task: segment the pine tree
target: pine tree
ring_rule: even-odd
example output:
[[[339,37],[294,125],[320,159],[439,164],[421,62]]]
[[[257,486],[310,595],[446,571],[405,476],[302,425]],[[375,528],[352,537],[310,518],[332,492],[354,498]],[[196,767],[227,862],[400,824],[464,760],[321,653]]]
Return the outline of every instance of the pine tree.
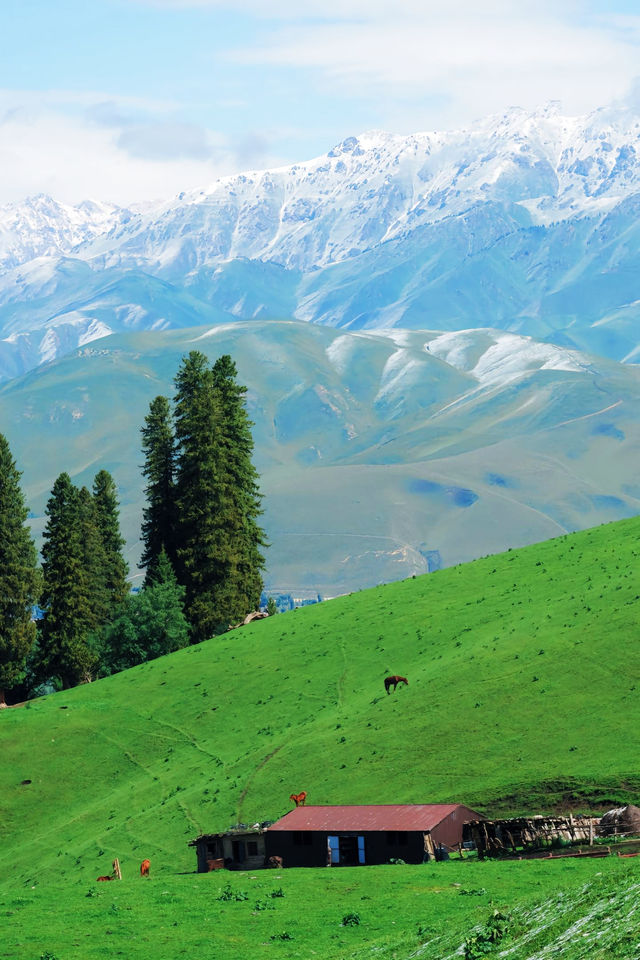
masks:
[[[87,583],[89,579],[85,570],[85,559],[83,539],[87,534],[88,521],[86,507],[87,496],[78,492],[67,473],[62,473],[55,481],[46,509],[47,525],[43,534],[43,588],[41,602],[44,612],[39,643],[39,659],[38,672],[44,678],[58,678],[63,687],[67,688],[90,676],[95,666],[95,657],[87,644],[88,634],[95,624]]]
[[[81,559],[80,580],[78,587],[78,608],[77,615],[82,624],[87,636],[101,626],[109,617],[111,609],[109,592],[105,573],[107,562],[96,501],[89,490],[83,486],[76,494],[76,522]]]
[[[212,374],[205,355],[193,350],[183,361],[175,378],[176,390],[175,405],[176,467],[176,562],[178,579],[186,587],[186,613],[192,628],[194,641],[201,641],[228,627],[228,605],[224,593],[228,573],[229,537],[225,527],[225,518],[220,514],[221,494],[221,442],[219,426],[219,409],[213,389]]]
[[[158,557],[155,580],[143,588],[138,595],[130,595],[122,606],[120,614],[113,623],[107,625],[103,633],[102,646],[102,659],[107,672],[113,673],[169,653],[189,644],[189,628],[184,613],[184,588],[178,584],[166,553],[163,549]]]
[[[237,383],[237,369],[230,355],[222,355],[213,366],[213,385],[220,408],[220,430],[223,468],[220,481],[221,514],[224,516],[230,538],[231,557],[226,588],[229,596],[229,615],[232,620],[239,619],[251,610],[257,609],[263,585],[261,573],[264,566],[264,558],[260,552],[260,547],[266,545],[264,534],[258,524],[258,518],[262,514],[257,472],[252,461],[253,449],[252,424],[246,412],[245,399],[247,388]]]
[[[147,482],[145,493],[147,504],[143,512],[142,536],[143,550],[139,566],[146,569],[145,584],[154,581],[160,552],[164,549],[171,562],[175,564],[175,486],[174,482],[175,462],[175,447],[169,402],[165,396],[158,396],[152,402],[142,430],[142,448],[145,458],[143,474]]]
[[[143,561],[152,567],[145,583],[153,582],[155,559],[164,545],[186,595],[185,608],[195,642],[211,637],[258,606],[262,585],[261,571],[265,563],[259,549],[266,543],[257,521],[261,513],[258,476],[252,462],[253,442],[250,422],[245,409],[246,388],[236,383],[236,366],[228,355],[221,357],[211,369],[205,354],[195,350],[183,359],[175,379],[174,436],[168,420],[168,401],[160,396],[153,403],[143,429],[148,505],[144,513],[143,536],[145,547]],[[166,544],[171,541],[173,554]]]
[[[0,704],[5,705],[5,690],[22,679],[26,658],[34,643],[36,631],[32,618],[32,609],[37,599],[38,587],[37,555],[32,538],[26,523],[28,513],[20,487],[21,474],[17,469],[5,437],[0,434]]]
[[[117,493],[116,485],[110,473],[103,469],[95,477],[93,487],[93,499],[96,510],[96,520],[102,547],[102,578],[106,595],[106,610],[100,622],[113,618],[117,609],[128,594],[130,589],[126,577],[129,570],[122,554],[122,548],[125,542],[120,533]]]

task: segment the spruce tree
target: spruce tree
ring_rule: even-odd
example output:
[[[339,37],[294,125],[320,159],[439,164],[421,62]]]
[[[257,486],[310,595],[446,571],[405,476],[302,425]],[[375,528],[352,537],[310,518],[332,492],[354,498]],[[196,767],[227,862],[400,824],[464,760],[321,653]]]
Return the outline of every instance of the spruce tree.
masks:
[[[84,485],[76,494],[76,522],[80,551],[81,564],[78,597],[79,602],[78,615],[87,636],[107,620],[111,611],[110,598],[105,571],[107,563],[105,549],[101,532],[97,504],[90,491]]]
[[[122,554],[122,548],[125,542],[120,533],[119,514],[116,485],[110,473],[103,469],[95,477],[93,487],[93,499],[96,511],[96,520],[102,547],[102,585],[106,593],[106,610],[100,622],[112,619],[116,611],[130,591],[129,585],[126,579],[129,570]]]
[[[147,482],[145,489],[146,505],[143,511],[142,537],[143,549],[139,566],[146,569],[145,585],[155,580],[157,565],[161,551],[165,550],[170,561],[175,565],[175,511],[174,498],[175,446],[169,401],[163,396],[158,396],[152,402],[142,430],[142,448],[145,458],[143,474]]]
[[[5,705],[5,691],[22,679],[26,658],[34,643],[36,631],[32,618],[32,609],[37,599],[38,587],[38,578],[36,549],[26,522],[28,513],[20,487],[21,474],[17,469],[5,437],[0,434],[0,705]]]
[[[175,378],[176,494],[176,562],[178,579],[186,587],[186,613],[192,628],[194,641],[199,641],[218,633],[229,625],[227,604],[224,592],[229,569],[229,547],[225,519],[220,513],[222,455],[219,422],[219,408],[214,395],[211,370],[206,357],[198,351],[192,351],[183,361]]]
[[[231,555],[226,588],[229,599],[229,616],[235,621],[258,607],[263,584],[261,573],[265,562],[259,548],[265,545],[264,534],[257,522],[262,512],[257,473],[252,461],[254,444],[251,430],[252,424],[246,411],[245,400],[247,388],[237,383],[237,369],[230,355],[222,355],[213,366],[213,386],[219,408],[221,457],[223,468],[220,472],[220,507],[230,538]]]
[[[62,473],[55,481],[46,509],[47,524],[43,534],[43,587],[41,603],[44,612],[39,643],[39,674],[46,679],[58,678],[63,688],[67,688],[90,676],[95,666],[95,658],[87,642],[89,632],[95,625],[85,568],[84,538],[90,523],[85,512],[87,496],[76,489],[67,473]]]
[[[145,583],[153,582],[155,559],[164,545],[186,594],[185,607],[195,643],[220,632],[258,606],[262,587],[261,571],[265,563],[260,551],[265,542],[258,520],[261,513],[258,476],[252,462],[253,442],[250,422],[245,409],[246,388],[236,382],[236,366],[228,355],[221,357],[212,368],[204,354],[193,350],[182,362],[175,379],[174,435],[168,421],[168,401],[160,396],[153,403],[143,429],[148,505],[144,513],[143,534],[145,549],[142,561],[152,566]],[[172,543],[173,556],[166,542]]]

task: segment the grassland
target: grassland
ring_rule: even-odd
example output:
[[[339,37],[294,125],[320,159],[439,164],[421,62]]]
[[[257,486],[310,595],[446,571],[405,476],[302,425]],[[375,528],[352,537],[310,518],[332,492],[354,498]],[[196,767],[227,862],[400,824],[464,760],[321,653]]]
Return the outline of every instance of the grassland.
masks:
[[[108,679],[5,711],[0,716],[1,909],[12,922],[0,956],[37,958],[49,952],[61,960],[107,956],[176,958],[178,941],[194,957],[250,955],[314,956],[365,956],[374,944],[388,952],[375,955],[405,957],[435,937],[463,938],[495,907],[518,912],[521,938],[536,930],[535,904],[547,905],[561,887],[571,908],[561,913],[569,927],[582,908],[633,890],[634,861],[612,864],[438,865],[443,872],[393,867],[351,871],[284,871],[279,881],[287,896],[255,911],[275,880],[270,871],[252,880],[231,876],[232,886],[251,887],[248,901],[217,901],[220,878],[192,876],[196,858],[185,842],[199,833],[226,829],[230,824],[275,818],[289,809],[288,793],[305,789],[312,803],[459,801],[489,813],[595,809],[640,798],[638,768],[638,645],[640,520],[635,518],[278,616]],[[116,855],[124,866],[123,884],[95,885],[95,876],[108,872]],[[386,697],[381,679],[391,671],[409,676],[410,685]],[[399,905],[401,934],[382,923],[387,902]],[[363,917],[356,929],[339,927],[346,905]],[[143,856],[152,859],[152,881],[133,880]],[[450,942],[443,940],[420,956],[445,956]],[[302,915],[317,898],[319,915],[305,926]],[[290,928],[298,918],[291,943],[269,938]],[[453,883],[489,893],[462,897]],[[416,931],[423,921],[433,929],[419,944]],[[611,934],[626,936],[622,920]]]
[[[218,958],[224,960],[321,957],[325,960],[362,959],[373,956],[382,960],[420,956],[426,960],[448,959],[472,937],[480,938],[495,911],[499,912],[504,933],[497,946],[510,952],[512,960],[536,957],[545,949],[568,960],[587,957],[591,960],[636,960],[640,947],[637,902],[640,886],[638,872],[628,861],[614,859],[592,863],[570,861],[506,863],[451,862],[443,865],[298,870],[241,874],[180,875],[147,880],[129,878],[108,885],[82,882],[43,884],[0,895],[0,913],[8,927],[0,944],[0,957],[24,960],[105,960],[112,957],[140,960],[150,958]]]

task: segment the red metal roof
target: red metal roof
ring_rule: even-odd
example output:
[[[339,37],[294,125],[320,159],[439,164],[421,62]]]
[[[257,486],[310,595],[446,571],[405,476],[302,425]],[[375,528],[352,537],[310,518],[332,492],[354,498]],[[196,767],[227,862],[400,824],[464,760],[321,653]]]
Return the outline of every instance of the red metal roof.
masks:
[[[381,805],[301,806],[291,811],[269,827],[267,832],[296,830],[325,831],[422,831],[434,829],[440,822],[460,808],[461,804],[417,804],[415,805]],[[463,811],[468,812],[466,807],[462,807]]]

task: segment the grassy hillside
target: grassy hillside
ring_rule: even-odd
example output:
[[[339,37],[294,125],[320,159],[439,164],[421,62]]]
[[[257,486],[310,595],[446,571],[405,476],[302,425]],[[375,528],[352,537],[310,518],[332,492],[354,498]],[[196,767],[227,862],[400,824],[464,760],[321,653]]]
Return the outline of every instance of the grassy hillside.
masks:
[[[290,792],[306,789],[312,803],[460,801],[490,813],[565,807],[583,809],[639,798],[637,719],[640,519],[632,519],[278,616],[110,678],[1,713],[0,813],[4,840],[0,853],[0,874],[27,882],[34,873],[93,877],[115,856],[127,860],[150,856],[157,871],[190,870],[196,860],[184,841],[200,832],[276,817],[288,810]],[[381,681],[391,671],[406,675],[411,683],[387,697]]]
[[[427,960],[448,956],[484,925],[494,908],[511,914],[506,945],[515,959],[535,956],[543,945],[556,945],[567,959],[637,956],[637,936],[629,925],[637,895],[637,861],[502,864],[456,863],[418,867],[195,876],[195,856],[185,842],[199,833],[226,829],[230,824],[278,817],[289,808],[288,794],[305,788],[313,803],[461,801],[489,813],[566,809],[587,810],[640,798],[637,740],[640,517],[277,616],[102,681],[0,713],[0,912],[11,920],[0,958],[86,960],[116,955],[129,959],[191,957],[326,957],[409,957],[418,948]],[[118,855],[126,878],[121,884],[95,884]],[[387,697],[381,680],[391,671],[407,675],[410,684]],[[135,877],[142,857],[152,859],[151,882]],[[352,911],[362,916],[355,928],[341,926],[341,918]],[[603,941],[603,912],[614,917]],[[584,939],[570,934],[579,919]]]

